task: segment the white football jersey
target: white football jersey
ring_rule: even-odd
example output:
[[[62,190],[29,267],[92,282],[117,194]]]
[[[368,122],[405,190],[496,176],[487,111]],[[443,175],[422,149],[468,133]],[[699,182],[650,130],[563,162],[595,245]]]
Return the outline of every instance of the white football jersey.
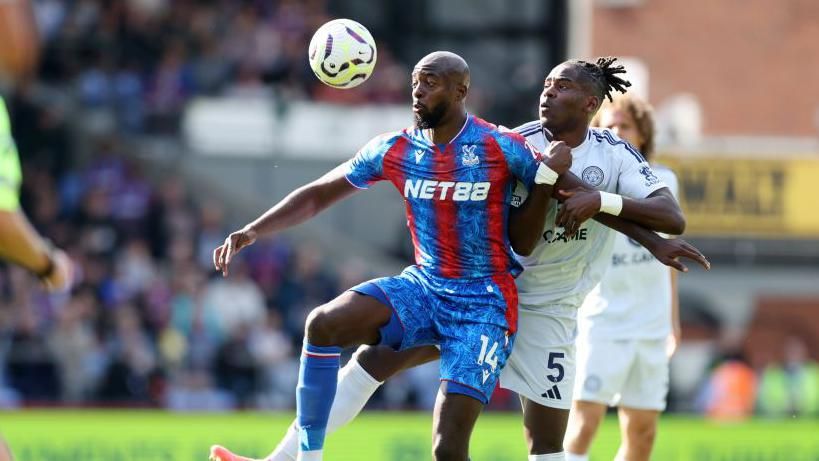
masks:
[[[548,211],[542,237],[530,256],[516,256],[525,269],[517,279],[519,301],[522,306],[537,306],[541,308],[557,305],[580,306],[589,291],[599,283],[608,266],[616,232],[592,219],[583,223],[573,238],[567,238],[562,227],[554,226],[559,204],[553,200]],[[599,190],[634,198],[643,198],[666,186],[654,173],[649,165],[638,151],[607,129],[590,128],[583,143],[572,150],[573,161],[570,171]],[[548,152],[549,143],[538,120],[518,127],[515,131],[526,137],[527,141],[543,153]],[[527,190],[519,183],[512,197],[512,206],[519,206],[526,199]]]
[[[671,294],[670,268],[662,264],[647,250],[638,243],[619,233],[616,233],[614,248],[609,261],[609,269],[601,283],[588,296],[579,312],[578,325],[581,334],[591,334],[594,338],[611,339],[657,339],[666,337],[671,331]],[[677,178],[671,170],[662,166],[655,166],[654,173],[664,181],[676,197],[678,188]]]

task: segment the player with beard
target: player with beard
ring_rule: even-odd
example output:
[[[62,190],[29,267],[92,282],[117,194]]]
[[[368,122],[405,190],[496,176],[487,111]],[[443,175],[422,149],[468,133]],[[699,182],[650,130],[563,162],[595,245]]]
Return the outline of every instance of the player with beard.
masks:
[[[682,233],[684,222],[678,205],[638,152],[609,132],[590,128],[589,123],[605,97],[609,97],[612,90],[625,91],[628,83],[618,77],[625,69],[615,65],[612,57],[595,62],[568,61],[556,67],[546,78],[540,101],[540,119],[514,129],[543,151],[548,147],[553,153],[571,146],[573,160],[570,171],[584,178],[586,185],[571,173],[563,174],[556,185],[565,201],[559,211],[557,204],[540,202],[537,195],[529,195],[524,184],[516,189],[512,205],[520,207],[510,215],[510,239],[525,269],[517,280],[520,299],[520,331],[507,366],[502,373],[501,386],[520,393],[524,419],[524,429],[531,460],[563,460],[562,444],[572,398],[577,310],[586,295],[601,279],[608,263],[615,233],[600,223],[627,234],[645,246],[662,262],[679,270],[687,270],[676,258],[687,257],[708,268],[708,262],[697,250],[682,240],[667,241],[648,229],[677,233]],[[341,372],[337,400],[330,415],[330,431],[353,419],[382,382],[399,371],[437,358],[439,352],[433,346],[398,352],[382,347],[362,348]],[[293,426],[271,456],[271,461],[286,461],[294,459],[297,432]],[[534,213],[532,199],[538,199],[539,213]]]
[[[512,252],[507,225],[513,191],[518,181],[533,191],[534,201],[518,213],[542,214],[556,180],[572,163],[568,148],[541,163],[539,154],[518,134],[500,131],[496,126],[465,112],[465,100],[470,82],[466,61],[451,52],[434,52],[420,60],[411,74],[415,127],[375,137],[350,160],[313,182],[294,191],[256,220],[230,235],[214,252],[214,266],[226,276],[233,256],[258,238],[302,223],[327,207],[380,180],[389,180],[405,198],[407,220],[415,247],[416,263],[399,275],[372,280],[355,287],[312,311],[307,318],[297,393],[298,461],[321,460],[329,413],[335,397],[341,348],[380,344],[399,351],[432,344],[441,348],[441,388],[434,412],[433,453],[435,460],[466,461],[470,435],[480,412],[489,399],[514,342],[517,324],[517,293],[513,278],[522,271]],[[211,459],[222,461],[247,460],[215,445],[211,450]]]

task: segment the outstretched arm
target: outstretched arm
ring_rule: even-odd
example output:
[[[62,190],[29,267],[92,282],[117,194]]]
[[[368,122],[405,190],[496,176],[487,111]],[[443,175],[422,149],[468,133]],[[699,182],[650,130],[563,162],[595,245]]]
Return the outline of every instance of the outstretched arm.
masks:
[[[642,199],[636,199],[598,191],[589,187],[575,176],[565,175],[556,187],[558,191],[557,199],[564,201],[556,220],[556,224],[565,228],[568,234],[572,234],[577,231],[582,223],[599,212],[611,213],[607,206],[606,197],[613,197],[622,202],[622,208],[615,215],[637,223],[654,231],[677,235],[682,234],[685,229],[685,218],[676,200],[668,188],[662,188]]]
[[[699,250],[681,238],[667,239],[640,225],[620,217],[602,213],[593,216],[595,220],[635,240],[648,250],[663,264],[683,272],[688,272],[687,267],[679,261],[679,257],[692,260],[707,270],[710,270],[710,262]]]
[[[223,244],[216,248],[213,253],[214,267],[226,276],[231,259],[237,252],[255,242],[256,238],[286,229],[304,222],[316,215],[333,204],[351,195],[359,189],[352,185],[344,175],[344,165],[341,165],[318,179],[295,190],[288,195],[255,220],[229,235]]]
[[[604,213],[598,213],[592,216],[597,221],[635,240],[647,249],[662,263],[683,272],[687,272],[687,267],[679,262],[678,258],[685,258],[693,260],[706,269],[710,269],[710,263],[700,251],[682,239],[666,239],[658,235],[654,231],[623,217]],[[572,173],[568,172],[560,177],[555,188],[555,199],[559,193],[559,189],[567,189],[598,192]]]
[[[647,197],[642,199],[636,199],[628,197],[622,197],[623,205],[619,216],[638,223],[656,231],[674,235],[680,235],[684,232],[686,224],[684,216],[677,201],[667,187],[658,190]]]

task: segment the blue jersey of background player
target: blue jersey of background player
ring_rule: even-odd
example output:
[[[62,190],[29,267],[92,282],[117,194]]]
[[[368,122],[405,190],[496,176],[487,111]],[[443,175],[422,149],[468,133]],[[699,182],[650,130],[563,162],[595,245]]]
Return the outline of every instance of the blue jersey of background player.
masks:
[[[466,460],[470,433],[483,405],[488,401],[512,345],[517,297],[512,274],[521,270],[511,255],[507,231],[510,195],[517,180],[531,186],[536,179],[554,182],[558,173],[538,162],[538,154],[517,134],[499,132],[495,126],[467,114],[464,103],[469,83],[469,70],[463,58],[449,52],[435,52],[421,59],[412,74],[415,128],[381,136],[368,143],[353,159],[314,182],[293,192],[255,221],[230,235],[214,252],[214,265],[226,275],[230,260],[237,251],[255,241],[257,235],[267,234],[301,223],[337,201],[378,180],[390,180],[405,197],[408,222],[416,248],[417,263],[398,276],[369,281],[316,308],[308,317],[297,394],[297,418],[300,442],[298,460],[321,459],[328,414],[335,395],[340,349],[363,344],[387,344],[399,350],[428,343],[441,346],[442,391],[436,406],[433,451],[436,460]],[[224,461],[243,460],[221,447],[212,448],[212,458]]]

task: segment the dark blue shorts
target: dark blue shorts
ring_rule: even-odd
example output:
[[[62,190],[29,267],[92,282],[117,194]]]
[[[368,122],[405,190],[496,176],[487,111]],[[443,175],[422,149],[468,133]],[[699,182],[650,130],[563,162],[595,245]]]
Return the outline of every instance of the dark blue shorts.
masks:
[[[480,279],[448,279],[430,276],[412,265],[397,276],[375,279],[351,288],[355,292],[371,296],[392,307],[394,314],[390,323],[382,329],[382,343],[401,350],[424,345],[438,345],[441,351],[440,374],[441,380],[448,381],[448,392],[469,395],[485,404],[489,401],[500,373],[512,348],[516,326],[517,294],[512,277],[506,275]]]

